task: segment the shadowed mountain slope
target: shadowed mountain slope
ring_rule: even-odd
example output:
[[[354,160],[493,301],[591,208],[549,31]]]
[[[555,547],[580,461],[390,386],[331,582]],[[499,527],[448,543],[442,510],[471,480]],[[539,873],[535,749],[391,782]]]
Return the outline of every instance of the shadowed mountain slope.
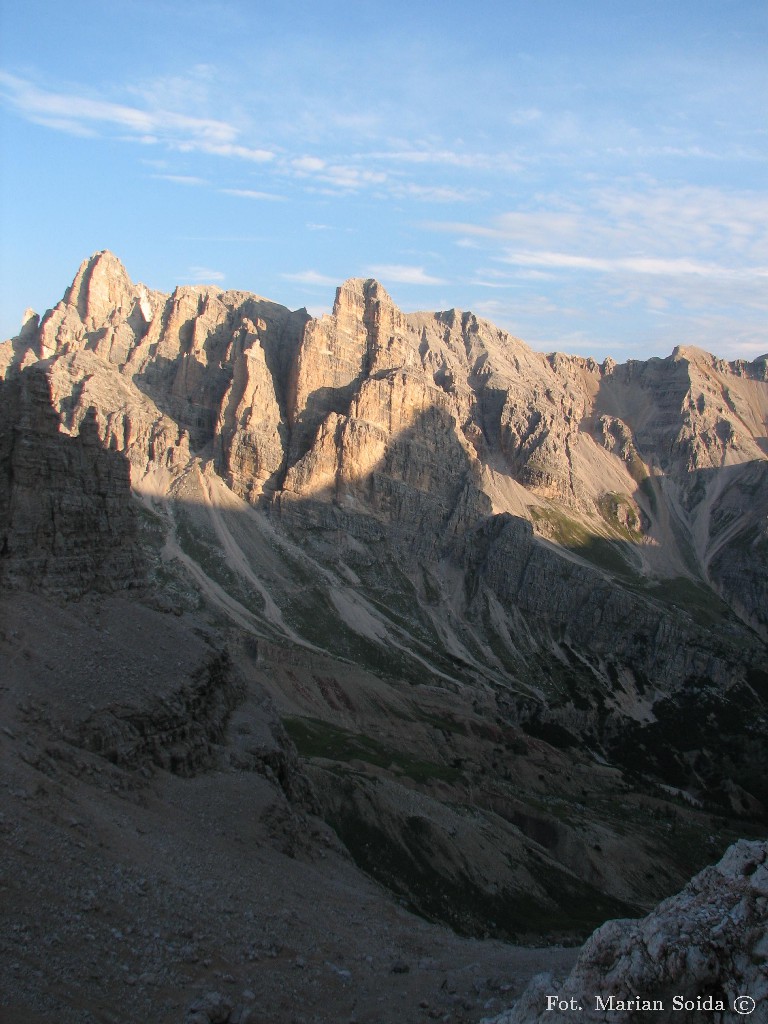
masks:
[[[539,353],[470,312],[401,313],[377,281],[353,279],[339,287],[332,315],[316,320],[254,295],[182,286],[169,297],[133,283],[115,256],[101,252],[84,262],[61,303],[0,348],[5,388],[29,388],[32,373],[45,380],[64,444],[95,431],[101,447],[129,464],[150,601],[156,609],[200,616],[218,633],[237,671],[268,692],[296,749],[314,802],[362,867],[423,914],[474,934],[525,935],[580,932],[605,917],[649,906],[767,812],[766,747],[768,560],[768,362],[725,363],[695,348],[628,365]]]

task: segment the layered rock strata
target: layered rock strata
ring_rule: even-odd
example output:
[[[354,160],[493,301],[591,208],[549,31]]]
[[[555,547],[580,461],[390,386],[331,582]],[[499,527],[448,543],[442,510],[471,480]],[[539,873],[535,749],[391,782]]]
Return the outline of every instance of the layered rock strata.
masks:
[[[533,892],[541,920],[595,923],[595,890],[626,906],[648,905],[700,855],[664,849],[659,826],[646,847],[622,823],[623,801],[651,791],[653,812],[677,822],[668,802],[684,800],[693,830],[715,829],[707,814],[759,818],[766,810],[767,594],[768,362],[726,362],[695,349],[626,365],[534,351],[488,322],[460,310],[404,314],[375,280],[350,279],[339,288],[331,315],[316,319],[246,292],[181,286],[168,296],[133,283],[117,259],[105,251],[85,261],[60,304],[40,318],[30,313],[19,336],[0,347],[0,372],[7,382],[1,496],[8,579],[70,595],[138,580],[128,482],[143,501],[140,523],[156,608],[207,615],[235,641],[273,650],[264,678],[317,782],[317,806],[347,837],[360,863],[428,915],[446,915],[456,892],[462,892],[461,927],[518,935],[521,893]],[[173,709],[152,706],[150,720],[127,713],[94,722],[90,741],[115,758],[186,770],[186,754],[161,760],[178,739]],[[22,395],[34,379],[47,440],[35,478],[17,441]],[[42,514],[29,495],[44,477],[58,496],[55,515]],[[283,739],[265,748],[277,775],[285,772]],[[225,712],[209,712],[185,691],[215,735]],[[382,834],[355,848],[356,823]],[[494,892],[503,892],[505,920],[490,918]],[[617,874],[608,850],[630,859],[633,870]],[[192,761],[213,741],[189,734]],[[62,559],[81,533],[85,539],[67,568]],[[434,870],[432,890],[421,892],[425,864]],[[665,864],[663,881],[648,870],[655,857]],[[584,823],[582,801],[590,800],[595,827]],[[475,858],[478,829],[491,847]],[[465,809],[482,824],[459,827]],[[245,675],[263,671],[244,655]]]
[[[144,566],[138,542],[136,514],[132,504],[128,465],[121,455],[103,449],[99,438],[96,409],[90,409],[73,437],[59,432],[59,420],[51,405],[48,379],[41,367],[32,366],[9,382],[0,383],[0,578],[5,586],[21,586],[67,596],[79,596],[90,590],[108,591],[140,586],[144,578]]]

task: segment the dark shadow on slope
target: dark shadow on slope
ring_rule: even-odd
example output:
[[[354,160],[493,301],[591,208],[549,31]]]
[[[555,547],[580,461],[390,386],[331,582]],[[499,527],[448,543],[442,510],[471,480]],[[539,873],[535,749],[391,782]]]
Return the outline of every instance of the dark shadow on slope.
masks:
[[[336,567],[339,541],[355,541],[344,552],[366,595],[376,595],[387,615],[405,628],[421,614],[407,604],[425,594],[404,588],[442,561],[463,581],[450,597],[470,624],[477,626],[479,606],[491,593],[505,610],[523,658],[516,670],[555,681],[558,694],[564,677],[573,683],[574,692],[554,700],[543,716],[539,700],[498,700],[486,737],[465,747],[450,729],[435,728],[441,763],[460,772],[460,779],[410,779],[436,800],[454,803],[484,827],[483,800],[473,795],[519,786],[528,799],[545,803],[538,816],[520,815],[521,829],[530,821],[528,841],[539,844],[541,824],[554,819],[571,775],[595,770],[589,750],[600,744],[615,760],[636,738],[637,759],[627,767],[636,773],[636,787],[653,787],[652,776],[673,785],[681,784],[676,770],[698,751],[681,743],[681,717],[661,737],[676,757],[670,765],[628,728],[627,718],[607,709],[604,695],[613,686],[624,690],[622,699],[635,702],[644,687],[666,689],[683,710],[675,692],[687,684],[689,666],[704,661],[710,674],[707,686],[724,689],[727,676],[760,669],[764,653],[744,631],[714,638],[685,616],[675,614],[584,564],[568,561],[536,539],[527,520],[491,515],[486,498],[475,487],[472,465],[455,435],[454,419],[438,409],[430,409],[390,444],[380,461],[358,478],[338,466],[332,483],[309,498],[283,496],[272,513],[277,524],[288,529],[316,562]],[[453,909],[458,885],[465,894],[461,917],[465,930],[511,935],[526,929],[515,927],[516,915],[530,913],[520,904],[510,903],[503,923],[487,915],[500,905],[459,848],[453,862],[424,882],[435,837],[428,827],[410,824],[404,811],[395,824],[419,870],[390,857],[395,836],[357,851],[360,864],[401,892],[416,893],[411,901],[429,915],[457,923]],[[338,608],[327,600],[327,584],[310,574],[297,588],[306,613],[303,629],[319,627],[317,642],[328,646],[333,630],[353,634]],[[563,885],[559,909],[547,905],[546,927],[586,927],[599,922],[601,913],[617,913],[615,901],[587,921],[573,901],[594,899],[593,883],[570,871],[575,890]],[[493,663],[486,660],[484,677],[474,674],[473,666],[449,651],[456,692],[465,691],[463,714],[470,716],[473,686],[492,687]],[[349,823],[354,806],[334,804],[344,790],[340,786],[317,797],[329,820]],[[405,756],[421,735],[419,723],[386,717]],[[734,704],[736,729],[765,713],[759,701]],[[720,726],[706,717],[697,724],[699,742],[711,746]],[[540,786],[532,765],[556,760],[559,773]],[[359,744],[364,773],[380,768],[396,776],[395,770],[365,758],[371,744]],[[715,782],[694,762],[684,782],[700,777],[711,788]],[[703,814],[692,830],[699,838],[714,826]],[[568,790],[569,814],[588,796]],[[501,740],[504,728],[514,732],[520,754]],[[497,692],[509,694],[510,680],[497,671]],[[743,761],[719,766],[730,778],[744,767]],[[573,744],[554,743],[554,726],[566,732]],[[619,798],[613,791],[606,820],[614,822]],[[423,681],[434,685],[440,679],[422,665]],[[434,603],[446,614],[448,595],[437,594]],[[348,653],[365,663],[370,654],[358,649]],[[326,601],[326,618],[316,615],[320,600]],[[444,642],[434,633],[430,641],[437,649]],[[371,650],[380,652],[387,644],[371,642]],[[477,647],[471,652],[478,663],[484,653]],[[216,572],[214,557],[205,571]],[[341,746],[336,761],[345,763]],[[442,791],[437,785],[459,783]],[[696,855],[688,851],[687,867]]]
[[[737,738],[730,724],[724,731],[712,716],[722,705],[744,729],[751,721],[755,742],[764,746],[765,709],[747,687],[735,692],[732,675],[743,677],[747,666],[765,664],[765,649],[735,620],[714,635],[691,614],[691,597],[649,595],[584,563],[565,558],[536,539],[528,521],[507,515],[491,516],[473,485],[471,466],[449,416],[432,409],[394,439],[381,459],[360,476],[350,477],[342,460],[331,480],[309,497],[282,494],[272,513],[317,563],[334,567],[342,561],[355,573],[368,600],[377,600],[389,620],[407,626],[408,607],[398,610],[398,600],[413,593],[413,606],[425,595],[413,591],[413,578],[442,561],[464,566],[462,614],[476,625],[479,605],[489,589],[525,631],[515,637],[526,657],[514,669],[554,688],[548,705],[514,696],[514,677],[495,674],[499,697],[493,723],[527,734],[538,750],[558,751],[573,772],[591,749],[624,766],[630,792],[649,793],[665,807],[657,782],[696,792],[705,806],[695,824],[681,824],[666,851],[676,868],[697,869],[708,855],[700,837],[713,828],[711,816],[761,813],[754,803],[739,809],[730,798],[749,782],[746,760],[729,755]],[[478,931],[493,900],[471,874],[458,883],[453,869],[436,869],[427,845],[417,854],[411,834],[408,857],[399,855],[401,831],[355,843],[354,821],[363,830],[357,811],[340,797],[347,790],[329,781],[319,798],[325,814],[349,843],[360,864],[431,917],[443,906],[443,918]],[[392,680],[412,677],[392,648],[352,632],[318,580],[309,572],[288,608],[291,624],[315,643]],[[384,754],[379,740],[361,729],[349,750],[349,737],[334,732],[332,712],[322,755],[309,744],[302,752],[310,760],[334,761],[353,794],[376,769],[397,773],[397,757]],[[488,750],[471,769],[461,769],[441,798],[475,810],[484,804],[477,794],[496,792],[510,752],[499,755]],[[701,681],[713,694],[731,690],[717,705],[709,703],[690,731],[706,755],[696,760],[699,746],[687,744],[680,726],[691,706],[678,694],[703,663],[709,672]],[[664,729],[662,744],[652,742],[617,710],[616,701],[648,704],[648,715],[677,715],[674,728]],[[475,664],[454,659],[447,669],[465,687],[494,685],[491,664],[478,676]],[[553,812],[519,815],[532,840]],[[429,792],[448,768],[468,761],[462,754],[436,762]],[[497,900],[496,933],[512,935],[511,916],[500,922],[502,900]],[[433,864],[433,878],[419,886],[422,870],[412,864],[414,857]],[[402,761],[408,759],[408,727],[398,720]],[[292,730],[303,743],[316,727],[307,720]],[[457,883],[465,891],[463,909],[452,916]],[[667,704],[653,700],[656,689],[671,693]],[[415,607],[410,608],[410,631],[414,636]],[[338,447],[345,452],[343,426]],[[412,783],[428,785],[423,774]],[[433,636],[435,651],[444,642]]]
[[[708,576],[720,594],[741,617],[768,640],[768,462],[755,461],[738,467],[725,467],[722,472],[725,483],[712,506],[710,516],[710,556],[707,568]],[[718,471],[700,471],[704,476]]]
[[[78,596],[92,590],[108,591],[143,586],[145,567],[138,540],[136,513],[131,500],[129,464],[122,454],[101,447],[94,409],[83,419],[78,436],[60,434],[45,370],[35,364],[6,382],[0,382],[0,579],[4,585],[36,589],[65,596]]]

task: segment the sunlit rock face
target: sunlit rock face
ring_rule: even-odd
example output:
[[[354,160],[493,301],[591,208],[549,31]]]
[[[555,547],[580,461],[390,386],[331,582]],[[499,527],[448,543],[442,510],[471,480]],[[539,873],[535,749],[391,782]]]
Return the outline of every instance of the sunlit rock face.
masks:
[[[21,334],[0,346],[0,375],[5,379],[0,490],[4,579],[48,579],[51,589],[135,586],[148,559],[157,591],[173,576],[173,596],[158,598],[163,605],[196,601],[217,624],[275,646],[269,675],[313,774],[317,804],[369,870],[427,915],[450,915],[466,930],[510,935],[547,930],[562,912],[583,930],[596,916],[644,908],[681,881],[693,856],[670,845],[666,820],[642,805],[644,787],[656,786],[654,800],[684,802],[700,838],[711,827],[710,811],[746,819],[766,812],[766,701],[768,697],[768,362],[725,362],[694,348],[627,365],[539,352],[468,311],[402,313],[378,281],[351,278],[339,287],[331,314],[317,319],[251,293],[180,285],[170,296],[134,283],[114,255],[102,251],[84,262],[60,303],[41,317],[27,310]],[[52,558],[30,569],[35,550],[65,557],[81,531],[86,572]],[[449,806],[481,807],[488,851]],[[423,795],[430,827],[413,826],[407,787]],[[517,921],[528,893],[541,913],[526,930]],[[38,488],[62,514],[44,515],[29,497]],[[345,759],[363,763],[385,786],[348,771]],[[342,751],[323,764],[325,726]],[[130,492],[142,499],[140,553]],[[439,879],[427,892],[421,882],[428,863]],[[630,792],[638,825],[621,818]],[[80,494],[79,527],[71,516],[73,487]],[[368,845],[354,842],[361,821],[371,830]],[[286,649],[303,667],[283,672]]]

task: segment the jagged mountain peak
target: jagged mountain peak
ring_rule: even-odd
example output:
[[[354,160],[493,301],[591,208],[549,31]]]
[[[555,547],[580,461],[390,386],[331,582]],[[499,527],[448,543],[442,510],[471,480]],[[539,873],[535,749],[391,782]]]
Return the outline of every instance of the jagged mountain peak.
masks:
[[[83,321],[90,319],[96,323],[115,310],[120,310],[124,301],[133,297],[135,287],[121,261],[108,250],[102,250],[83,261],[70,287],[65,294],[64,301],[75,306]]]
[[[346,279],[337,287],[337,295],[341,292],[345,292],[359,295],[366,298],[376,298],[388,301],[394,303],[383,285],[375,278],[350,277]]]
[[[180,286],[170,296],[135,284],[110,253],[86,260],[62,302],[0,349],[0,372],[11,399],[0,436],[0,517],[11,525],[0,540],[1,582],[80,595],[84,579],[106,580],[112,565],[146,569],[158,607],[200,616],[221,632],[247,677],[260,673],[308,756],[324,813],[364,866],[423,912],[479,932],[491,918],[507,936],[534,905],[547,929],[569,901],[577,924],[649,902],[661,893],[657,863],[665,865],[664,886],[681,877],[669,833],[651,820],[639,798],[655,780],[697,812],[696,836],[711,834],[713,808],[728,814],[763,814],[768,803],[764,766],[768,617],[768,388],[763,365],[674,357],[620,364],[538,353],[485,320],[460,310],[404,314],[375,280],[354,278],[340,285],[333,315],[316,319],[249,293]],[[34,393],[50,427],[34,445],[16,433],[16,407]],[[88,524],[90,576],[82,574],[73,533]],[[639,778],[631,813],[643,823],[625,831],[627,793]],[[129,474],[142,516],[125,516]],[[44,572],[27,556],[44,539]]]
[[[714,358],[711,353],[695,345],[678,345],[673,350],[671,357],[673,361],[683,361],[696,362],[704,360],[711,360]]]
[[[677,348],[670,358],[616,364],[560,354],[543,355],[468,310],[403,313],[376,279],[350,278],[338,287],[332,316],[316,319],[250,293],[180,285],[170,296],[133,283],[121,261],[106,249],[84,260],[62,302],[37,325],[32,319],[0,355],[3,372],[39,358],[49,358],[54,391],[68,429],[77,429],[90,402],[100,409],[103,438],[130,458],[134,483],[182,473],[186,459],[211,451],[218,472],[233,490],[253,504],[322,494],[329,502],[355,501],[389,523],[405,513],[401,502],[368,500],[373,481],[436,497],[445,507],[433,526],[456,513],[462,531],[471,527],[470,510],[483,504],[530,519],[539,534],[559,544],[576,535],[603,537],[613,545],[632,539],[619,553],[640,576],[691,575],[707,582],[718,545],[710,520],[712,504],[724,501],[718,466],[765,468],[768,401],[763,363],[729,364],[693,347]],[[394,455],[407,435],[415,440],[402,465]],[[438,453],[432,467],[426,438]],[[687,533],[696,537],[692,554]]]

